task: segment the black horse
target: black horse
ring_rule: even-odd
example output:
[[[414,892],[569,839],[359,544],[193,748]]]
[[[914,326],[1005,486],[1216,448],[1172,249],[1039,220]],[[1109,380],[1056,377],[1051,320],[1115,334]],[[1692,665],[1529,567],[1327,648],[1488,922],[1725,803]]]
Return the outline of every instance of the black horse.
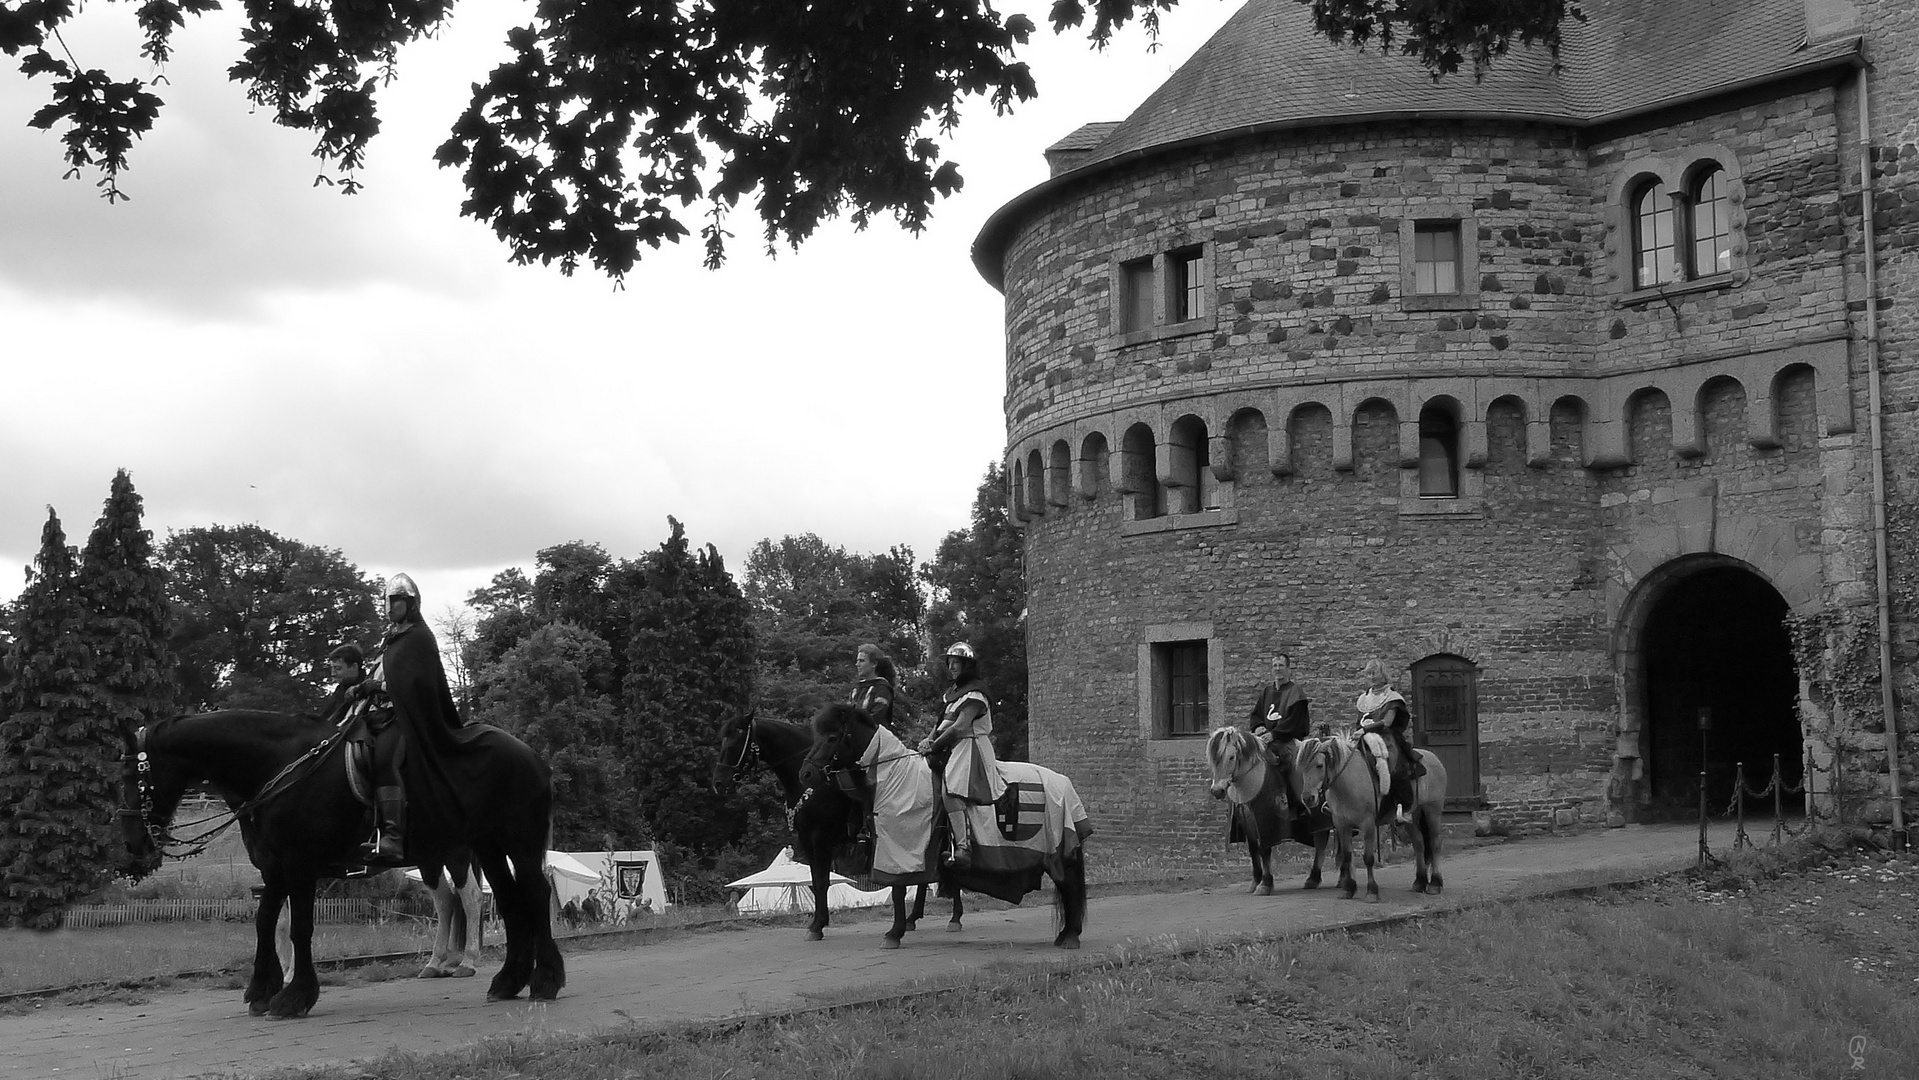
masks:
[[[1054,851],[1012,850],[991,843],[983,836],[971,867],[958,869],[929,852],[925,867],[893,878],[894,925],[884,936],[882,948],[897,948],[909,926],[904,897],[906,884],[937,882],[943,893],[965,888],[1017,904],[1047,877],[1053,880],[1056,923],[1061,927],[1054,943],[1061,948],[1078,949],[1088,897],[1083,847],[1078,841],[1090,832],[1083,818],[1056,829],[1062,845]],[[870,791],[889,784],[886,770],[927,771],[924,760],[859,710],[847,705],[829,705],[815,715],[812,725],[816,741],[801,771],[800,782],[811,787],[829,787],[844,781]],[[1007,763],[1001,772],[1018,772],[1024,787],[1049,791],[1061,784],[1066,805],[1077,806],[1079,799],[1064,776],[1026,763]],[[932,817],[933,847],[937,847],[948,816],[936,804],[925,808]],[[876,738],[882,741],[871,775],[859,764]],[[1024,808],[1016,804],[1010,807],[1016,828],[1023,825]],[[1042,803],[1050,813],[1053,799],[1043,796]],[[878,825],[887,825],[884,809]],[[876,870],[875,878],[884,881],[887,877]]]
[[[131,733],[123,775],[123,829],[132,867],[154,866],[164,848],[177,843],[168,831],[184,791],[205,782],[236,812],[250,860],[260,870],[264,885],[256,918],[256,950],[253,974],[244,995],[252,1014],[284,1018],[306,1015],[319,996],[311,949],[315,882],[353,864],[370,828],[369,810],[353,796],[346,770],[344,740],[335,728],[313,718],[258,711],[238,710],[175,716]],[[544,863],[549,835],[552,795],[548,767],[529,747],[501,729],[483,727],[469,735],[458,770],[461,827],[451,831],[413,830],[407,850],[431,885],[469,849],[491,883],[507,936],[506,962],[489,987],[488,1000],[511,999],[528,987],[533,999],[553,999],[565,983],[564,964],[552,937]],[[294,971],[287,981],[273,942],[280,907],[290,901]]]
[[[795,859],[811,868],[814,914],[806,932],[808,940],[821,940],[830,921],[828,900],[834,856],[848,846],[863,822],[866,809],[863,801],[850,797],[836,785],[804,786],[799,777],[801,766],[814,744],[812,729],[805,725],[747,715],[728,720],[721,726],[719,750],[711,781],[716,791],[729,779],[735,783],[744,781],[756,758],[780,783],[793,834]],[[907,927],[911,930],[924,915],[927,888],[919,887]],[[961,930],[963,908],[955,889],[949,930]]]

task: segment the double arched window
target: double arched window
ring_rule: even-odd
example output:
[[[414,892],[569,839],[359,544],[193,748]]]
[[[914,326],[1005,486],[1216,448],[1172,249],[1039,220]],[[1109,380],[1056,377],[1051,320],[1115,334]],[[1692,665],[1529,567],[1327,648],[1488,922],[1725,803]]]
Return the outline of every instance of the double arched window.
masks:
[[[1731,232],[1727,172],[1716,163],[1706,162],[1697,167],[1681,193],[1675,194],[1661,178],[1647,179],[1635,188],[1630,204],[1633,251],[1633,286],[1638,289],[1654,288],[1681,281],[1708,277],[1731,272]]]

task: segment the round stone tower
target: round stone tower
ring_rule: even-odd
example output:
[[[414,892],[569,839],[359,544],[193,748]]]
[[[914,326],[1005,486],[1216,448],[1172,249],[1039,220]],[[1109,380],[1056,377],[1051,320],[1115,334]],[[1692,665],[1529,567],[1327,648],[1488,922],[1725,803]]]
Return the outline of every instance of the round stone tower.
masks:
[[[1860,350],[1854,340],[1862,245],[1840,176],[1862,41],[1807,14],[1823,0],[1593,0],[1559,59],[1516,50],[1485,75],[1434,80],[1409,60],[1327,44],[1293,0],[1253,0],[1127,120],[1086,126],[1047,151],[1054,175],[997,212],[974,245],[977,268],[1005,294],[1007,463],[1013,516],[1025,529],[1033,758],[1070,774],[1111,833],[1148,844],[1222,843],[1224,822],[1201,783],[1203,733],[1245,719],[1276,651],[1287,653],[1319,723],[1348,728],[1365,660],[1384,658],[1416,712],[1416,739],[1447,764],[1453,809],[1487,808],[1517,830],[1626,819],[1728,800],[1738,762],[1758,787],[1778,754],[1785,781],[1828,801],[1840,732],[1864,721],[1801,684],[1822,627],[1871,619],[1873,560]]]

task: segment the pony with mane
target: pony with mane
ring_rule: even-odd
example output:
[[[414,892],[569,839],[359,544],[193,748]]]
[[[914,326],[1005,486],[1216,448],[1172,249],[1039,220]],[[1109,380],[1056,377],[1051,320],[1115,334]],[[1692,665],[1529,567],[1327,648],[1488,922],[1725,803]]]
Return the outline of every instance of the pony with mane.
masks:
[[[1368,902],[1378,902],[1379,894],[1374,875],[1381,827],[1392,820],[1392,810],[1384,805],[1388,781],[1383,766],[1385,740],[1378,735],[1364,736],[1376,740],[1371,761],[1361,747],[1360,736],[1351,734],[1302,740],[1298,753],[1302,789],[1308,806],[1325,809],[1331,816],[1334,836],[1338,844],[1341,895],[1351,900],[1358,891],[1351,864],[1354,833],[1362,838]],[[1413,892],[1438,894],[1445,884],[1438,868],[1442,837],[1443,808],[1447,779],[1444,767],[1429,750],[1416,750],[1427,772],[1415,781],[1411,828],[1416,870]]]
[[[1211,776],[1209,790],[1214,798],[1230,803],[1232,816],[1227,843],[1245,842],[1252,865],[1254,894],[1271,895],[1274,885],[1272,851],[1288,838],[1314,849],[1313,863],[1303,887],[1310,890],[1322,883],[1321,865],[1332,830],[1332,819],[1324,811],[1295,816],[1287,801],[1278,766],[1271,753],[1245,728],[1229,726],[1216,729],[1208,736],[1206,747]],[[1287,765],[1295,790],[1301,790],[1297,757]]]

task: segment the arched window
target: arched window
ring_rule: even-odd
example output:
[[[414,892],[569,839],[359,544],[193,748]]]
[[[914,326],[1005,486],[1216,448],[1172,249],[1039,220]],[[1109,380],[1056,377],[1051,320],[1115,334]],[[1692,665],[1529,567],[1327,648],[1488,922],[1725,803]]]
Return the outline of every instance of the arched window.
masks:
[[[1441,407],[1429,406],[1422,410],[1419,420],[1419,474],[1420,494],[1421,498],[1456,498],[1458,494],[1459,433],[1457,421],[1450,411]]]
[[[1208,434],[1205,423],[1197,417],[1189,415],[1176,420],[1169,432],[1169,462],[1171,473],[1168,479],[1164,505],[1172,513],[1195,513],[1207,508],[1209,482],[1213,479],[1208,460]]]
[[[1708,167],[1697,177],[1688,194],[1691,205],[1692,260],[1691,269],[1693,278],[1729,272],[1731,267],[1729,206],[1727,200],[1727,184],[1724,170],[1715,165]]]
[[[1632,203],[1634,266],[1634,283],[1636,288],[1649,288],[1675,281],[1679,279],[1678,252],[1675,238],[1672,200],[1663,182],[1653,181],[1642,188]]]

